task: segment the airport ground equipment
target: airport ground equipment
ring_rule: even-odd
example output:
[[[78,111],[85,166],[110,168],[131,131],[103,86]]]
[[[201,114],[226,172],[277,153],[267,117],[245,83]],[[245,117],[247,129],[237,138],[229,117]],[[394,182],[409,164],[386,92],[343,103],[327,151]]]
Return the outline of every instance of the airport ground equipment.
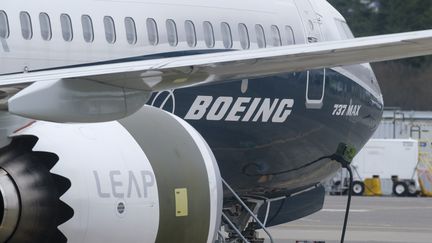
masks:
[[[380,196],[384,193],[382,193],[381,185],[381,181],[379,177],[380,176],[375,176],[372,178],[368,178],[364,180],[364,195],[367,196]]]
[[[378,139],[409,139],[409,138],[421,140],[432,140],[432,112],[428,111],[411,111],[389,110],[384,110],[383,117],[381,122],[373,136],[373,138]]]
[[[378,128],[373,137],[374,138],[388,139],[392,138],[407,139],[409,138],[418,139],[419,143],[419,158],[418,171],[419,184],[422,196],[432,196],[432,119],[432,111],[411,111],[389,110],[385,110],[383,114],[383,118]],[[387,187],[388,182],[384,180],[381,180],[384,191]]]
[[[359,153],[355,157],[352,165],[354,173],[353,195],[363,195],[368,191],[367,195],[389,195],[393,194],[397,196],[412,196],[416,195],[420,189],[416,168],[418,163],[418,144],[417,140],[409,139],[371,139]],[[330,184],[330,193],[337,194],[346,194],[347,190],[346,172],[342,171],[333,178]],[[390,184],[391,190],[386,189]],[[378,176],[381,180],[378,182]]]
[[[365,185],[363,181],[360,181],[358,180],[354,182],[352,190],[353,195],[359,196],[364,194],[365,190]],[[348,188],[347,189],[348,191]]]
[[[418,174],[420,187],[422,196],[432,197],[432,158],[430,153],[428,152],[424,152],[419,154],[419,164],[417,168],[417,172]],[[422,143],[426,144],[426,142],[422,142]]]

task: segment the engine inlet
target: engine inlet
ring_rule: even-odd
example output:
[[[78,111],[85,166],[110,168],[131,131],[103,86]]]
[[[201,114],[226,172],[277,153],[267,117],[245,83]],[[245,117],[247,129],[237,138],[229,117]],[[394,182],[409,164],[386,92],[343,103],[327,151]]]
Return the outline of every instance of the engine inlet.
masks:
[[[39,138],[32,136],[15,137],[9,146],[0,149],[0,220],[0,242],[11,243],[24,243],[28,242],[51,243],[67,243],[67,238],[58,230],[58,226],[70,219],[73,215],[73,210],[59,199],[70,188],[70,182],[66,178],[50,173],[50,169],[56,164],[59,159],[54,153],[33,151],[33,149]]]
[[[20,209],[20,205],[18,193],[16,187],[14,183],[6,171],[0,168],[0,242],[6,242],[13,233],[17,225],[19,219]]]

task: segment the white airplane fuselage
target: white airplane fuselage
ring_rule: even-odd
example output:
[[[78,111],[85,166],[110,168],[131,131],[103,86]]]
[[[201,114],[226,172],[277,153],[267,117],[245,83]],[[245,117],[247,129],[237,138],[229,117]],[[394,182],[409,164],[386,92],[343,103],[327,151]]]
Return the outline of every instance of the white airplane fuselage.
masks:
[[[0,10],[7,15],[8,37],[1,39],[0,74],[28,72],[72,66],[78,66],[162,57],[168,57],[235,50],[269,48],[280,46],[339,40],[352,37],[344,19],[326,0],[306,1],[300,0],[250,1],[174,1],[168,0],[153,2],[144,0],[128,1],[93,1],[87,0],[54,2],[46,0],[33,4],[20,0],[11,1],[7,0],[2,2]],[[244,171],[257,165],[252,174],[271,175],[289,169],[293,169],[322,155],[324,151],[314,151],[321,147],[332,153],[326,145],[316,146],[303,132],[295,133],[291,129],[312,133],[315,128],[319,134],[320,126],[332,127],[328,124],[362,124],[359,119],[372,112],[372,116],[363,120],[368,131],[358,138],[352,137],[346,141],[359,148],[364,144],[375,128],[382,106],[382,98],[377,81],[369,65],[362,64],[323,70],[292,74],[292,77],[276,77],[262,78],[266,81],[246,80],[211,86],[176,90],[172,95],[158,94],[149,103],[173,112],[188,121],[202,133],[216,154],[224,175],[224,168],[227,167],[227,179],[244,192],[264,191],[286,189],[293,190],[319,182],[334,171],[337,166],[328,167],[320,173],[304,179],[301,183],[292,183],[295,175],[281,175],[262,185],[251,186],[250,176]],[[239,134],[233,138],[216,136],[220,128],[232,125],[240,130],[253,127],[257,130],[256,137],[241,138]],[[305,119],[309,115],[325,114],[326,118],[319,118],[306,126],[304,122],[297,123],[294,118]],[[230,107],[216,115],[210,110],[217,110],[221,104]],[[248,152],[262,158],[245,161]],[[351,82],[346,83],[329,80],[340,76]],[[350,125],[348,129],[340,133],[342,137],[356,129]],[[91,21],[91,29],[85,27],[84,15]],[[271,134],[289,128],[285,136]],[[306,137],[309,145],[301,145],[298,139]],[[170,97],[177,104],[166,107]],[[245,48],[244,31],[240,25],[246,27],[247,37]],[[362,101],[354,99],[364,96],[371,97]],[[226,25],[230,33],[228,37],[222,25]],[[370,105],[363,102],[371,103],[374,111],[366,111]],[[277,155],[281,149],[285,151],[281,158]],[[174,24],[174,32],[170,28],[169,21]],[[201,102],[205,102],[207,106],[196,106]],[[339,94],[332,96],[330,89]],[[254,184],[262,179],[253,178]],[[247,152],[249,146],[257,148]],[[194,30],[191,38],[190,25]],[[334,137],[331,132],[324,136]],[[318,90],[318,94],[307,94]],[[30,27],[26,26],[26,16]],[[288,161],[293,164],[286,167]],[[228,100],[220,99],[227,96]]]
[[[2,38],[0,50],[2,54],[0,74],[28,71],[127,58],[135,58],[165,53],[185,51],[219,51],[227,49],[239,50],[243,49],[239,39],[239,24],[244,24],[248,30],[250,49],[260,48],[257,42],[258,34],[255,25],[261,25],[265,34],[267,48],[276,46],[308,43],[308,38],[314,38],[314,41],[330,41],[346,39],[347,34],[343,28],[344,19],[326,0],[308,1],[288,0],[284,1],[274,0],[264,4],[260,1],[184,1],[180,2],[167,0],[155,2],[142,0],[128,1],[98,1],[86,0],[53,2],[46,0],[30,5],[23,1],[8,1],[2,3],[1,9],[7,16],[9,24],[8,38]],[[168,42],[166,20],[173,20],[177,29],[178,43],[172,46]],[[124,18],[131,18],[135,24],[136,40],[132,44],[128,43]],[[93,40],[89,42],[84,40],[83,16],[90,16],[93,28]],[[185,20],[193,23],[196,34],[196,44],[192,47],[188,45],[185,28]],[[28,13],[31,23],[31,37],[23,38],[21,13]],[[214,46],[208,47],[205,42],[204,22],[210,22],[214,32]],[[227,23],[232,33],[232,47],[224,47],[221,23]],[[61,15],[69,15],[71,22],[71,39],[64,40]],[[114,41],[107,41],[105,24],[105,17],[112,18],[115,28]],[[158,44],[152,43],[149,39],[150,30],[147,25],[149,19],[153,19],[157,26]],[[41,22],[41,14],[47,14],[50,24],[50,38],[44,38],[42,32],[46,31]],[[277,27],[280,34],[280,41],[274,41],[273,26]],[[288,25],[293,32],[292,36],[287,30]]]
[[[247,197],[272,198],[294,194],[316,186],[339,169],[340,165],[330,158],[342,144],[359,150],[373,134],[381,118],[383,107],[383,98],[376,78],[369,64],[359,64],[328,68],[291,72],[248,79],[231,79],[220,83],[189,87],[153,93],[147,104],[165,110],[181,118],[199,132],[205,142],[181,120],[173,120],[195,138],[191,143],[195,143],[207,158],[206,167],[210,165],[213,152],[222,177],[239,195]],[[84,0],[66,1],[40,0],[36,2],[21,0],[3,0],[0,4],[0,76],[72,67],[88,67],[93,65],[217,53],[300,45],[349,39],[353,37],[343,17],[326,0],[243,0],[239,1],[217,0],[176,0]],[[88,188],[98,188],[92,195],[102,203],[104,197],[124,203],[115,195],[126,196],[117,192],[121,189],[131,194],[140,188],[137,178],[144,180],[142,187],[151,192],[158,183],[170,176],[159,172],[168,168],[159,168],[147,151],[153,144],[143,139],[152,130],[139,128],[148,118],[142,115],[149,111],[147,106],[133,116],[118,121],[114,127],[125,141],[130,137],[134,140],[129,145],[135,149],[142,147],[150,161],[144,172],[155,170],[154,179],[132,171],[88,171]],[[161,216],[159,234],[152,233],[152,238],[159,242],[169,242],[178,235],[165,233],[183,224],[176,219],[171,221]],[[23,135],[41,135],[42,144],[36,147],[49,150],[49,143],[43,143],[56,127],[43,124],[24,130]],[[79,240],[74,227],[81,224],[75,216],[65,227],[73,242],[95,242],[90,236],[84,241]],[[64,132],[80,139],[96,140],[92,132],[84,129],[77,134],[68,127]],[[53,151],[62,161],[62,154],[72,162],[60,174],[73,174],[73,154],[65,149],[64,153]],[[80,217],[75,205],[83,205],[79,199],[64,197]],[[96,151],[113,148],[123,141],[111,142],[107,148],[98,145]],[[183,168],[170,165],[173,177]],[[121,147],[122,159],[129,158],[126,147]],[[161,214],[173,209],[161,203]],[[218,225],[216,219],[208,227],[211,231]],[[103,130],[95,127],[95,134],[106,135]],[[293,220],[310,212],[295,215],[285,221]],[[59,139],[47,140],[55,143],[60,151]],[[98,181],[108,177],[105,187]],[[116,180],[121,177],[126,179],[123,185]],[[205,141],[209,146],[212,153],[206,152]],[[183,173],[194,175],[194,169]],[[160,202],[164,192],[159,189]],[[225,190],[225,200],[231,194]],[[156,147],[162,151],[164,146]],[[179,224],[174,227],[171,222]]]

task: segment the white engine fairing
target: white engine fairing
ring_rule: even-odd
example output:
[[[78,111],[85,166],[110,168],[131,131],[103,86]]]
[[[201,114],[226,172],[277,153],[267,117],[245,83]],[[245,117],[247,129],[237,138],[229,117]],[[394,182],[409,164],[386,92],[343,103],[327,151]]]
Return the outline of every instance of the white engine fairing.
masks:
[[[25,213],[21,218],[8,219],[8,225],[3,225],[0,213],[0,235],[7,239],[7,243],[27,243],[30,237],[38,237],[40,243],[94,243],[103,242],[110,243],[175,242],[214,242],[220,226],[223,196],[221,176],[213,154],[201,135],[186,122],[176,116],[152,107],[145,107],[134,115],[123,121],[89,124],[61,124],[37,121],[21,129],[11,136],[13,142],[0,150],[0,179],[0,205],[4,206],[3,213],[8,212],[7,202],[16,197],[10,193],[2,193],[1,189],[14,182],[18,195],[24,203],[20,211]],[[53,218],[56,223],[43,228],[44,218]],[[4,226],[16,228],[15,232],[1,230]],[[38,166],[38,171],[28,172],[33,165]],[[30,235],[26,233],[29,228],[38,228]],[[36,216],[30,212],[40,212],[43,217]],[[51,232],[54,236],[45,236],[44,232]],[[53,205],[61,205],[47,211]],[[46,162],[48,157],[51,162]]]
[[[36,122],[31,126],[19,132],[13,136],[28,135],[36,135],[39,139],[33,150],[54,152],[60,159],[50,172],[68,178],[73,185],[60,199],[70,206],[74,211],[74,216],[67,222],[59,227],[70,243],[120,242],[137,243],[145,239],[149,242],[155,242],[159,223],[159,201],[157,185],[152,168],[145,154],[126,130],[116,122],[94,124],[76,125],[55,124],[44,122]],[[125,209],[124,213],[120,214],[117,209],[119,203],[124,203]],[[140,176],[143,171],[146,176]],[[142,190],[138,195],[137,189]]]

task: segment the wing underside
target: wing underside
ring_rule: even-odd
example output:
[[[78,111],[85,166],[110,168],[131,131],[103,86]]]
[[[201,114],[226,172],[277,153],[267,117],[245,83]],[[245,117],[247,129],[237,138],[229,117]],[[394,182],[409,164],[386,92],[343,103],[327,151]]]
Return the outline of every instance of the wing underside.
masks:
[[[32,84],[33,89],[22,94],[25,89],[9,100],[8,107],[10,112],[20,114],[19,109],[13,110],[13,102],[24,96],[28,96],[24,101],[29,102],[29,93],[34,98],[41,86],[45,89],[52,86],[58,87],[60,82],[61,89],[73,88],[74,92],[85,94],[87,85],[90,91],[86,97],[98,96],[98,90],[104,91],[104,87],[110,89],[126,90],[133,93],[134,99],[141,95],[145,96],[150,92],[213,83],[221,81],[260,77],[274,74],[322,68],[328,68],[356,64],[389,60],[432,54],[432,30],[351,39],[339,41],[315,43],[246,51],[230,51],[213,54],[205,54],[127,62],[111,64],[90,65],[85,67],[63,68],[46,71],[37,71],[26,73],[0,76],[0,87],[13,87]],[[124,114],[128,114],[132,111],[125,111]],[[146,99],[138,99],[142,103]],[[108,116],[101,119],[113,118]]]

